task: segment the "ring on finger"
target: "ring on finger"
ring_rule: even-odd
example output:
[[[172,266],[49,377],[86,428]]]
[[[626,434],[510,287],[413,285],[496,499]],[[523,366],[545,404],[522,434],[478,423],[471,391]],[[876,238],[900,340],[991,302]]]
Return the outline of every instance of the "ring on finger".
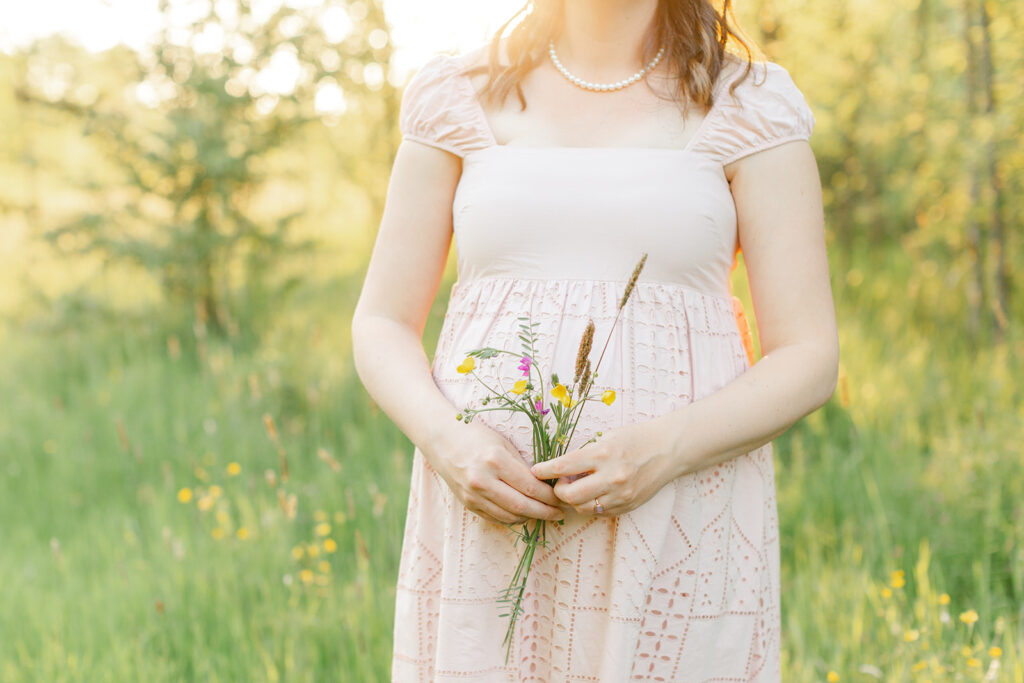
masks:
[[[599,498],[595,498],[594,506],[594,510],[595,514],[601,514],[605,512],[604,506],[600,503]]]

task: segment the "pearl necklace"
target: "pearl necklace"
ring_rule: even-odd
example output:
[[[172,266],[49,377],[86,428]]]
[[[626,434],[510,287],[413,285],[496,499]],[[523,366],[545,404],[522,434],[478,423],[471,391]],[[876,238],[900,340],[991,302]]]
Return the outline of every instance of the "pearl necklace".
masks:
[[[628,78],[614,83],[601,84],[589,82],[579,78],[570,73],[559,60],[556,54],[553,41],[549,41],[549,56],[556,67],[569,81],[582,88],[594,91],[612,91],[621,89],[641,79],[644,75],[658,64],[664,54],[665,48],[661,48],[653,59],[644,67]]]

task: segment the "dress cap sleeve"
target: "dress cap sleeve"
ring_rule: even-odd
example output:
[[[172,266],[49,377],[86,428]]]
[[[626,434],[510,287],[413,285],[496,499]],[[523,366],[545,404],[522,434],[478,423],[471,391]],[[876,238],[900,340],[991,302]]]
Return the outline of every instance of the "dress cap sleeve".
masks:
[[[724,165],[754,153],[794,140],[809,140],[815,126],[815,118],[803,95],[786,69],[775,62],[753,62],[750,71],[731,94],[728,90],[738,74],[746,67],[742,64],[727,72],[723,70],[716,94],[716,103],[709,114],[708,129],[698,145]]]
[[[400,104],[399,125],[403,138],[440,148],[462,157],[470,152],[489,146],[492,142],[490,130],[471,83],[461,73],[462,67],[461,59],[439,52],[425,62],[405,86]]]

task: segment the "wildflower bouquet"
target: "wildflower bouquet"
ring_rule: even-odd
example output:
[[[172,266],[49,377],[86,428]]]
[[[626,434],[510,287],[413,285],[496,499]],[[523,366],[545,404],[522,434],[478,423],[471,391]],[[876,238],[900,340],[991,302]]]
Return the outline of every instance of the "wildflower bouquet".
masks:
[[[472,375],[491,392],[481,400],[483,407],[476,408],[468,407],[456,415],[456,419],[468,423],[480,412],[500,410],[514,411],[526,415],[532,426],[533,463],[549,460],[566,453],[586,401],[600,401],[610,406],[615,399],[615,390],[607,389],[599,395],[591,393],[600,363],[615,325],[633,289],[648,255],[644,253],[634,269],[619,303],[616,316],[596,364],[591,368],[590,356],[595,328],[593,321],[588,321],[578,349],[573,380],[568,386],[560,381],[557,373],[550,373],[550,396],[555,400],[545,409],[545,375],[536,362],[536,339],[534,327],[540,324],[531,321],[528,315],[519,317],[521,352],[485,347],[469,351],[466,358],[457,368],[458,372]],[[537,546],[546,546],[546,520],[526,520],[516,534],[516,543],[522,540],[524,547],[509,585],[499,596],[499,602],[509,604],[509,611],[500,615],[510,617],[505,639],[507,664],[515,625],[518,617],[523,611],[521,606],[533,557]],[[491,359],[500,354],[507,354],[520,358],[518,368],[523,374],[507,391],[503,386],[493,387],[479,377],[474,371],[476,360]],[[595,442],[599,432],[585,443]],[[548,485],[556,480],[547,480]]]

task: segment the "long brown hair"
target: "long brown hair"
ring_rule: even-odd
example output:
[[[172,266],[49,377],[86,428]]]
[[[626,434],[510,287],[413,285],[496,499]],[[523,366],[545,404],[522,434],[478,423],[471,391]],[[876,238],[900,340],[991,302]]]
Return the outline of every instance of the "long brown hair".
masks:
[[[737,54],[736,43],[746,51],[746,68],[730,89],[730,93],[751,69],[751,50],[735,17],[731,0],[658,0],[655,19],[645,34],[642,48],[644,64],[652,60],[659,46],[665,45],[666,50],[663,58],[677,77],[679,99],[684,103],[684,113],[691,100],[709,109],[713,104],[713,89],[729,53]],[[526,109],[526,101],[521,88],[521,80],[546,57],[549,42],[561,34],[564,0],[527,0],[526,4],[498,28],[489,44],[487,63],[466,69],[466,75],[487,70],[489,78],[478,94],[491,104],[503,102],[514,86],[522,109]],[[503,34],[519,15],[526,14],[514,27],[507,38],[508,64],[500,63],[500,47]]]

